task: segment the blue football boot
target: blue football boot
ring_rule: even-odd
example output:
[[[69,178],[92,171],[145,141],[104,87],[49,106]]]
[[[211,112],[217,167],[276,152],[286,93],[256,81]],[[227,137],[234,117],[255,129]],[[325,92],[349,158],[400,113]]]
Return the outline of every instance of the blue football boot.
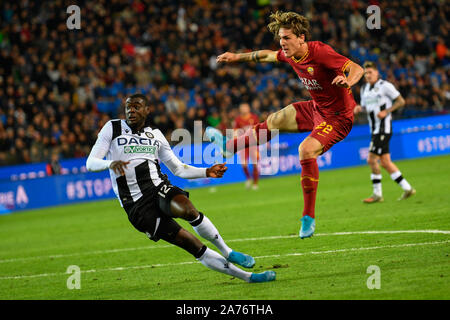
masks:
[[[299,234],[300,238],[302,239],[307,238],[312,236],[315,230],[315,219],[307,215],[306,215],[301,218],[302,224]]]
[[[232,251],[229,255],[227,259],[228,261],[239,265],[246,268],[251,268],[255,265],[255,261],[253,257],[246,254],[240,253],[241,252]]]
[[[264,271],[266,272],[258,273],[252,273],[251,277],[249,282],[253,283],[260,282],[265,282],[272,281],[276,279],[276,273],[273,271]]]

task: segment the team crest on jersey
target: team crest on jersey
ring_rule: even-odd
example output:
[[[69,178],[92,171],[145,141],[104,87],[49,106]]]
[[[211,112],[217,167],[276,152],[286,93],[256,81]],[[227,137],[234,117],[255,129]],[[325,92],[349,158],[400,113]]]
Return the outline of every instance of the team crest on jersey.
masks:
[[[308,66],[307,71],[310,75],[314,75],[314,68],[313,67],[309,67]]]
[[[149,132],[145,132],[145,134],[148,138],[153,139],[154,137],[154,135],[153,134]]]

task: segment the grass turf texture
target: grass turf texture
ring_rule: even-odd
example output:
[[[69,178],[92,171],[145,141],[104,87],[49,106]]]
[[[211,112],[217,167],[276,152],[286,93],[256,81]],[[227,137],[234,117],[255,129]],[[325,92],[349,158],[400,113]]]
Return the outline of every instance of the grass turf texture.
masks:
[[[259,191],[246,191],[242,183],[217,187],[215,192],[208,188],[190,190],[190,197],[196,207],[210,218],[233,249],[253,255],[256,259],[255,273],[270,269],[277,271],[277,280],[269,283],[250,284],[205,268],[187,253],[162,241],[154,243],[133,228],[116,200],[71,205],[0,216],[0,299],[287,299],[450,299],[450,233],[332,234],[343,232],[373,231],[432,230],[450,230],[450,180],[450,155],[397,162],[406,179],[417,189],[417,195],[405,201],[396,201],[402,192],[401,188],[383,171],[383,189],[385,202],[368,205],[360,201],[372,192],[368,166],[321,172],[316,209],[316,233],[314,237],[302,240],[298,238],[299,220],[303,204],[299,176],[261,179]],[[80,266],[81,272],[81,290],[68,290],[66,284],[69,275],[65,272],[70,265]],[[369,290],[366,284],[370,275],[366,269],[371,265],[379,266],[381,273],[381,289]],[[188,230],[194,232],[187,223],[177,220]]]

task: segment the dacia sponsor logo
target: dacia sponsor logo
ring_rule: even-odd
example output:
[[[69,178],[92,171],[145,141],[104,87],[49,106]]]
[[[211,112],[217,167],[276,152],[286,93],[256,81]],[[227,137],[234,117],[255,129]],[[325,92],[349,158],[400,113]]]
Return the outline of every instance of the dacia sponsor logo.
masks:
[[[155,146],[124,146],[124,152],[125,154],[136,153],[140,153],[155,154],[156,148]]]
[[[151,146],[155,146],[159,147],[159,141],[146,138],[134,137],[129,138],[125,137],[119,137],[118,139],[117,137],[117,142],[118,146],[132,145]]]

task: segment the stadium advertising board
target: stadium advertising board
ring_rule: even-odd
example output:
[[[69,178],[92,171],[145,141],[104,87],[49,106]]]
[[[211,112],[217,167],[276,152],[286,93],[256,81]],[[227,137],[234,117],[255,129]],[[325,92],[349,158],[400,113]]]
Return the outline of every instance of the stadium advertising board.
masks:
[[[0,168],[0,214],[21,210],[73,203],[83,201],[107,199],[115,197],[111,184],[108,171],[94,173],[86,172],[85,164],[86,158],[61,161],[65,174],[56,176],[44,177],[45,164],[41,164],[7,167]],[[399,120],[393,122],[394,132],[390,145],[392,159],[397,160],[447,154],[450,154],[450,116],[433,117],[409,120]],[[280,134],[274,143],[259,147],[270,149],[260,153],[267,155],[260,159],[259,165],[262,177],[267,177],[298,173],[302,170],[298,158],[298,145],[308,134]],[[348,137],[336,145],[318,159],[318,164],[321,170],[331,169],[366,164],[370,139],[369,129],[367,125],[354,126]],[[222,179],[213,179],[209,178],[192,180],[188,181],[172,175],[169,170],[162,165],[163,172],[167,173],[172,183],[183,188],[192,188],[244,181],[245,177],[236,155],[233,159],[228,159],[228,171]],[[193,159],[200,149],[202,155],[209,144],[190,146]]]

